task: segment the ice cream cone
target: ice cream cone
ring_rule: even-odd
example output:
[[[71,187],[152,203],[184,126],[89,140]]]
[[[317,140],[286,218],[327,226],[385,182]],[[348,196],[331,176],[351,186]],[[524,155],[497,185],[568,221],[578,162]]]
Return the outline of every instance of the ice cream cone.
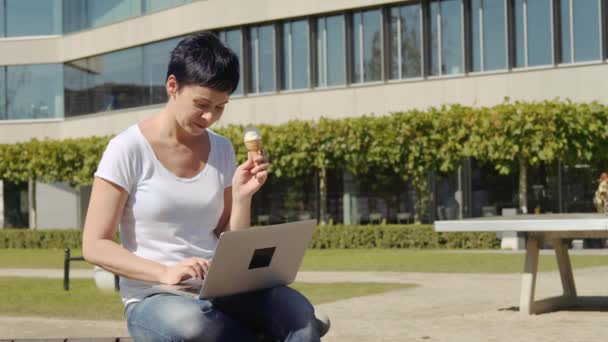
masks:
[[[255,152],[257,153],[261,148],[261,140],[253,140],[245,142],[248,152]]]
[[[261,140],[257,139],[259,140],[253,140],[245,142],[246,147],[249,153],[253,153],[252,157],[255,158],[261,149]],[[258,163],[254,160],[254,165],[258,167]]]
[[[244,142],[249,153],[253,153],[253,159],[258,154],[261,149],[262,142],[260,133],[258,129],[254,127],[250,127],[245,130],[244,138]],[[258,166],[258,163],[254,161],[255,166]]]

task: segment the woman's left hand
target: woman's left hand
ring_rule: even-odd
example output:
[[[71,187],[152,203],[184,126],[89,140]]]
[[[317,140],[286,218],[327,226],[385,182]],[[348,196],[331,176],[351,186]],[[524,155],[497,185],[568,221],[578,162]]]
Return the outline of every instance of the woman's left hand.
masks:
[[[233,199],[250,199],[261,187],[266,181],[268,177],[268,169],[269,165],[267,155],[264,154],[262,150],[256,154],[251,152],[248,153],[248,160],[237,167],[232,182]]]

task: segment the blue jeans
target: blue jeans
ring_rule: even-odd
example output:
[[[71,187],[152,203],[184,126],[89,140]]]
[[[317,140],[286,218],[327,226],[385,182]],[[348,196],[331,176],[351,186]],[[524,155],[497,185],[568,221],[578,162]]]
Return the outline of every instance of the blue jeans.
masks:
[[[135,342],[153,341],[256,341],[260,333],[282,341],[297,342],[320,341],[319,334],[314,314],[314,308],[306,298],[298,292],[286,286],[280,286],[274,288],[218,298],[209,301],[189,298],[171,294],[159,294],[148,297],[137,303],[129,305],[127,309],[128,321],[128,329]]]

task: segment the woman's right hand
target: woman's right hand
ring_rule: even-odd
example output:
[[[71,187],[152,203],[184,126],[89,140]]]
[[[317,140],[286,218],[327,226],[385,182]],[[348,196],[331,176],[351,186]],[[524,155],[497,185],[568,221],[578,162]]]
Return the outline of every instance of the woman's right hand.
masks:
[[[176,264],[171,266],[167,266],[166,265],[160,280],[163,283],[173,285],[187,279],[203,279],[209,268],[211,263],[211,261],[207,259],[195,257],[191,257],[183,260]]]

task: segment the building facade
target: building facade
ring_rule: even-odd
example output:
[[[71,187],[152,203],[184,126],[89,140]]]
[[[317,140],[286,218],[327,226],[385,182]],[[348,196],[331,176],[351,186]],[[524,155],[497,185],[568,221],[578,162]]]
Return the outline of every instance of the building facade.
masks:
[[[227,108],[220,124],[280,124],[293,119],[339,118],[406,110],[453,103],[474,106],[490,106],[508,99],[519,100],[570,99],[576,101],[604,101],[608,77],[608,0],[432,0],[410,1],[378,0],[48,0],[0,0],[0,143],[12,143],[37,138],[58,139],[115,134],[158,111],[166,99],[164,84],[169,52],[182,37],[194,32],[213,31],[241,57],[241,81]],[[516,207],[517,176],[499,176],[490,168],[468,160],[456,174],[432,176],[431,191],[435,195],[428,219],[438,219],[499,214],[502,208]],[[381,218],[393,223],[411,217],[413,197],[407,183],[398,188],[356,181],[348,175],[333,175],[329,203],[331,216],[338,222],[366,222]],[[568,168],[558,164],[530,170],[531,206],[543,212],[592,211],[591,199],[596,175],[605,165],[579,165]],[[39,227],[81,227],[90,189],[72,189],[61,183],[36,186]],[[279,221],[293,215],[316,215],[317,195],[285,185],[277,184],[263,195],[280,204],[268,206],[258,204],[254,211],[262,220]],[[4,183],[2,208],[5,226],[24,226],[28,220],[28,185]],[[279,205],[294,196],[291,206],[289,210]],[[302,182],[314,186],[314,179]],[[62,195],[65,201],[52,200]]]

